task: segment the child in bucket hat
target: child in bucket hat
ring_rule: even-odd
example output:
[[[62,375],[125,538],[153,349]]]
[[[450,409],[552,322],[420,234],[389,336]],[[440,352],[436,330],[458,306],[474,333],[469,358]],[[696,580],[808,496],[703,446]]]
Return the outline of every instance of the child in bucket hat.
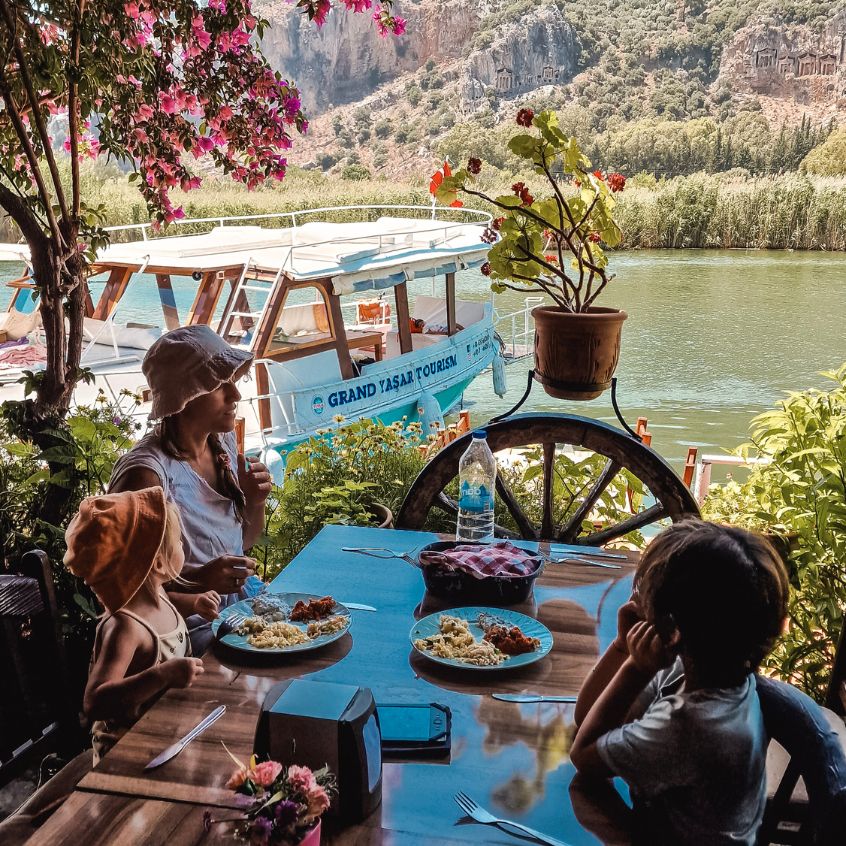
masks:
[[[163,691],[170,687],[189,687],[203,671],[202,660],[192,657],[185,621],[165,594],[163,585],[178,578],[183,562],[179,513],[175,505],[167,503],[161,486],[147,489],[85,498],[66,531],[67,553],[63,563],[92,589],[107,611],[98,624],[84,703],[85,714],[94,721],[93,736],[95,764]],[[215,606],[220,597],[208,597]]]

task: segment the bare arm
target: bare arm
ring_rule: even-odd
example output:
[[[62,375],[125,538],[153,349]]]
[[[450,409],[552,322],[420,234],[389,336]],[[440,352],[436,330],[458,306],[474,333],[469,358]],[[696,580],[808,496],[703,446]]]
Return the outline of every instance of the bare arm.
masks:
[[[634,624],[627,637],[627,645],[630,654],[588,712],[577,730],[570,752],[570,758],[577,770],[591,776],[607,778],[614,774],[599,755],[598,742],[601,737],[626,722],[627,715],[639,696],[658,671],[672,662],[673,656],[665,647],[652,624],[642,621]]]
[[[243,529],[243,545],[245,550],[249,550],[255,543],[264,530],[265,522],[265,503],[272,486],[270,474],[266,466],[258,460],[252,460],[248,462],[243,454],[239,454],[237,463],[238,469],[238,482],[244,493],[246,501]]]
[[[237,591],[245,579],[255,571],[255,562],[243,556],[224,555],[203,564],[184,563],[181,577],[192,584],[188,586],[173,584],[169,587],[169,595],[172,602],[176,592],[191,592],[214,591],[221,593],[231,593]],[[156,472],[144,467],[135,467],[127,470],[109,488],[110,493],[141,490],[149,487],[162,486],[162,481]],[[257,538],[263,528],[263,513],[264,499],[255,506],[262,510],[255,536]]]
[[[626,639],[628,632],[640,618],[635,600],[631,599],[618,609],[618,633],[615,641],[611,644],[587,677],[580,690],[574,716],[576,727],[580,726],[592,706],[614,677],[629,655]]]
[[[107,719],[123,715],[146,702],[169,685],[163,663],[129,676],[125,675],[136,655],[143,656],[152,653],[151,635],[136,622],[120,615],[109,619],[103,626],[102,639],[97,659],[91,669],[84,696],[84,710],[89,719]]]

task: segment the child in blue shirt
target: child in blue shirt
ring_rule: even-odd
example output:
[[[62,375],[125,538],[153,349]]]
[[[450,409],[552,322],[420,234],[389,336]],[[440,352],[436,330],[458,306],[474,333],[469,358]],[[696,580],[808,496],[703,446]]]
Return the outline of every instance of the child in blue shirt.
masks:
[[[767,540],[740,529],[699,521],[688,521],[671,526],[646,548],[636,575],[634,595],[618,614],[618,635],[585,682],[576,707],[577,731],[570,754],[574,766],[585,775],[600,777],[620,776],[630,785],[638,823],[638,836],[651,845],[719,846],[724,843],[754,846],[765,808],[765,766],[767,741],[753,673],[784,627],[788,589],[787,570]]]

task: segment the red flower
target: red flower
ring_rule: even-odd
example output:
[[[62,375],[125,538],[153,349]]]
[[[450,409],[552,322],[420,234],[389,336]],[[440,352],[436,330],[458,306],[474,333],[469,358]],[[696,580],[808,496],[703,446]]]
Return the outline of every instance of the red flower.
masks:
[[[531,127],[533,122],[534,114],[533,110],[529,108],[521,108],[518,112],[516,118],[517,124],[524,127]]]
[[[526,188],[520,194],[520,198],[524,206],[528,206],[532,205],[534,200],[532,196]]]
[[[575,179],[574,178],[573,183],[576,188],[580,188],[582,183],[580,179]]]
[[[484,262],[480,268],[480,272],[485,276],[490,276],[492,272],[491,266],[489,262]]]
[[[593,243],[597,243],[601,241],[601,236],[596,232],[591,232],[588,236],[588,240]]]
[[[491,224],[491,228],[496,231],[499,231],[501,228],[501,226],[505,219],[504,217],[497,217],[492,220]]]
[[[557,256],[549,254],[548,254],[544,256],[545,261],[552,264],[557,264],[558,260]]]
[[[618,192],[624,189],[626,182],[626,177],[622,174],[618,172],[614,172],[608,176],[608,182],[609,186],[613,192]]]
[[[482,242],[493,244],[498,240],[496,233],[493,229],[488,227],[484,231],[481,237]]]
[[[468,172],[474,175],[478,175],[480,172],[482,167],[482,163],[480,159],[475,157],[470,157],[467,164],[467,168]]]
[[[521,192],[527,189],[526,188],[525,183],[521,182],[516,182],[511,186],[513,191],[515,195],[520,196]]]

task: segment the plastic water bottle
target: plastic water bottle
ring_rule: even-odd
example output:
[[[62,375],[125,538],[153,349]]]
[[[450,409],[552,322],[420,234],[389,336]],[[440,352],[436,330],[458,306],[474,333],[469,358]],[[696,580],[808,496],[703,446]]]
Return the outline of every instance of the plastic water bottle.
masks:
[[[459,509],[456,533],[458,541],[491,542],[494,538],[494,505],[496,470],[496,461],[487,443],[485,430],[478,430],[473,433],[471,444],[462,456],[459,463]]]

